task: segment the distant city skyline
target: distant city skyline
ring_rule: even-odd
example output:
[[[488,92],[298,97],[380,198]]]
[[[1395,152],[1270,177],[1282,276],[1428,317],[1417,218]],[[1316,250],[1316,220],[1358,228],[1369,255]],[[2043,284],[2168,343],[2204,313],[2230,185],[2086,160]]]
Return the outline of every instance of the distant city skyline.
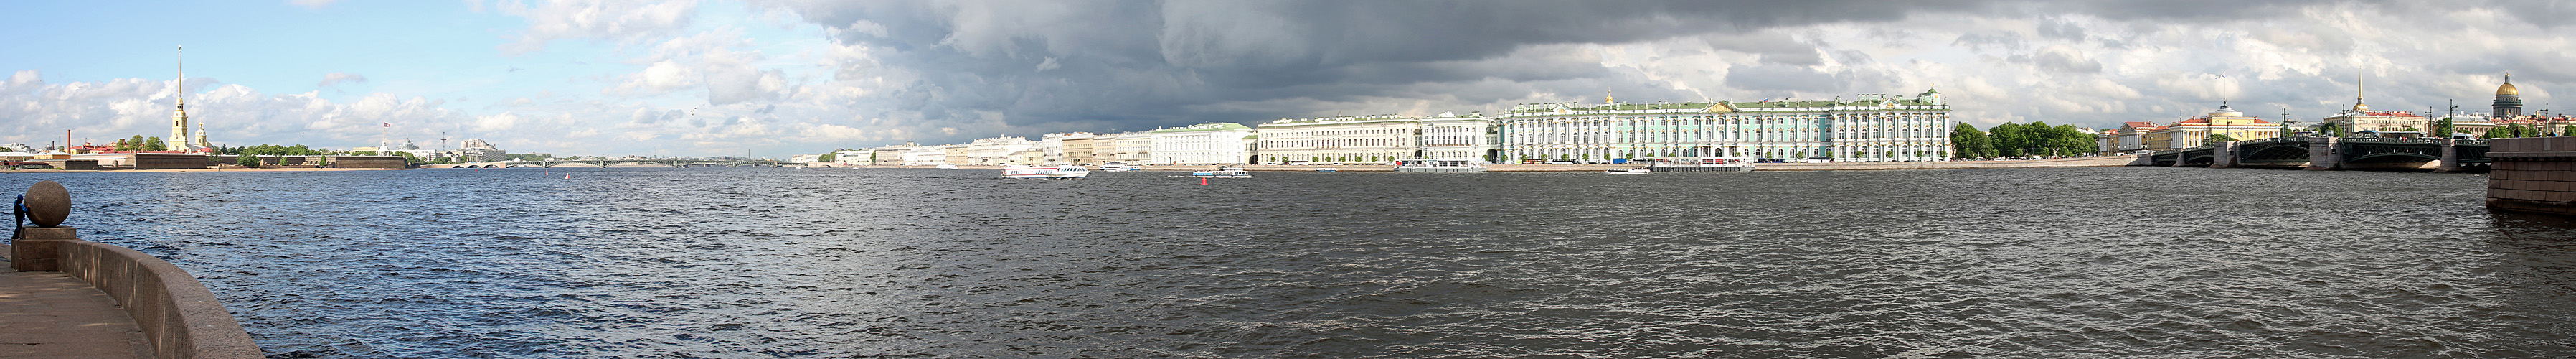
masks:
[[[220,145],[298,144],[339,149],[376,145],[379,131],[429,147],[480,138],[517,154],[771,157],[905,143],[960,143],[1004,134],[1034,139],[1042,133],[1132,131],[1214,122],[1252,123],[1343,114],[1491,113],[1520,103],[1597,101],[1609,90],[1632,102],[1836,98],[1858,93],[1910,94],[1937,87],[1952,102],[1953,120],[1977,125],[2037,121],[2110,129],[2131,121],[2169,122],[2229,103],[2258,118],[2321,118],[2352,105],[2356,80],[2367,81],[2373,109],[2415,111],[2448,107],[2480,113],[2508,71],[2531,113],[2551,109],[2551,90],[2576,80],[2562,19],[2576,18],[2576,7],[2543,1],[2064,3],[1699,2],[1531,3],[1078,2],[490,1],[380,3],[296,0],[281,2],[118,4],[41,2],[16,5],[0,22],[14,40],[0,45],[0,143],[58,143],[65,128],[95,142],[167,134],[176,76],[174,47],[187,45],[189,120]]]

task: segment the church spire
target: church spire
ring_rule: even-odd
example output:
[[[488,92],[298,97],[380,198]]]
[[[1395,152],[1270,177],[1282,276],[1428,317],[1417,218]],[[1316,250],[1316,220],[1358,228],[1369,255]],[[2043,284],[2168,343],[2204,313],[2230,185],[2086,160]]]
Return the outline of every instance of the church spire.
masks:
[[[2364,74],[2356,74],[2356,103],[2352,111],[2361,112],[2366,112],[2369,108],[2366,104],[2365,98],[2366,90]]]
[[[190,150],[191,144],[186,132],[188,117],[185,111],[184,99],[186,92],[184,85],[184,46],[178,46],[177,53],[179,78],[174,83],[174,89],[175,107],[171,122],[170,136],[164,139],[165,150],[183,151]]]

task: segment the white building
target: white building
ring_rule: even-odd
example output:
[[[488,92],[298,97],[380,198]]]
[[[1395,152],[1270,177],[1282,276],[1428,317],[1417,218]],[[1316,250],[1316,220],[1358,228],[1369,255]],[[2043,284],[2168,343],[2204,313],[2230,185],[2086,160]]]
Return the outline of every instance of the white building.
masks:
[[[1011,163],[1019,152],[1037,150],[1038,143],[1019,137],[997,137],[975,140],[964,146],[966,150],[965,163],[951,163],[961,165],[999,165]]]
[[[1257,129],[1259,160],[1265,163],[1314,162],[1321,163],[1376,163],[1405,158],[1486,159],[1495,147],[1495,122],[1476,113],[1464,118],[1444,112],[1430,117],[1406,117],[1395,115],[1379,115],[1297,119],[1284,119],[1263,124]]]
[[[1152,146],[1149,164],[1239,164],[1248,163],[1253,155],[1255,131],[1251,128],[1237,123],[1207,123],[1178,128],[1159,129],[1150,132]]]
[[[1262,124],[1255,131],[1262,163],[1315,162],[1320,163],[1373,163],[1420,157],[1421,119],[1394,115],[1365,115],[1318,118],[1284,119]]]
[[[1446,111],[1422,120],[1423,127],[1420,143],[1423,148],[1417,157],[1427,159],[1477,159],[1485,161],[1499,161],[1497,150],[1500,146],[1498,122],[1484,117],[1480,112],[1471,112],[1467,117],[1459,117]]]
[[[921,146],[906,149],[901,152],[901,165],[931,165],[948,164],[947,157],[949,146]]]
[[[1639,158],[1681,156],[1749,156],[1767,158],[1831,157],[1851,161],[1934,161],[1948,158],[1949,109],[1936,90],[1910,98],[1866,93],[1855,100],[1686,103],[1618,103],[1606,97],[1603,104],[1547,103],[1517,105],[1499,118],[1506,160]]]

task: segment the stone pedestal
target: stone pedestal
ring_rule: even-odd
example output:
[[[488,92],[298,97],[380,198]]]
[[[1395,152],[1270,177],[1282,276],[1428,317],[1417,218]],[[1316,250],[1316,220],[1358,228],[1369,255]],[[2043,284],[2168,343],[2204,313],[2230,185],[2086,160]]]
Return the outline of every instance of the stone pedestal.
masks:
[[[28,226],[19,228],[22,238],[14,239],[11,261],[13,269],[20,271],[58,271],[60,267],[61,248],[64,242],[80,241],[76,235],[76,227],[38,227]]]

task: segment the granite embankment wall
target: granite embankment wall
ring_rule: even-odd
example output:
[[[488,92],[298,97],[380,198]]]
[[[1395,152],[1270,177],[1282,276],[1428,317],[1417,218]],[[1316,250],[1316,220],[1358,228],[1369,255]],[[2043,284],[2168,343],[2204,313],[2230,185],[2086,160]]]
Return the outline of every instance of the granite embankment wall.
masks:
[[[157,357],[168,359],[206,358],[264,358],[255,343],[208,289],[187,272],[166,261],[128,248],[77,239],[71,227],[42,228],[30,227],[24,229],[29,238],[20,240],[19,246],[34,244],[52,248],[56,255],[51,261],[57,270],[88,283],[113,298],[130,315],[154,348]]]
[[[1757,171],[1881,170],[2077,167],[2107,167],[2131,165],[2139,157],[2131,156],[2111,156],[2036,160],[1921,162],[1854,162],[1832,163],[1756,163]],[[1607,170],[1645,167],[1643,163],[1623,164],[1521,165],[1488,165],[1488,170],[1494,172],[1599,172]],[[1337,172],[1390,172],[1393,166],[1384,164],[1362,165],[1250,165],[1230,166],[1253,171],[1317,171],[1323,169],[1332,169]],[[1147,169],[1155,171],[1177,171],[1215,169],[1214,165],[1148,165]],[[855,168],[933,168],[933,166],[851,166]],[[1000,170],[1002,166],[961,166],[961,170]]]
[[[2486,206],[2495,209],[2572,215],[2576,215],[2576,137],[2546,137],[2538,138],[2492,139],[2491,150],[2487,154],[2492,161]]]

